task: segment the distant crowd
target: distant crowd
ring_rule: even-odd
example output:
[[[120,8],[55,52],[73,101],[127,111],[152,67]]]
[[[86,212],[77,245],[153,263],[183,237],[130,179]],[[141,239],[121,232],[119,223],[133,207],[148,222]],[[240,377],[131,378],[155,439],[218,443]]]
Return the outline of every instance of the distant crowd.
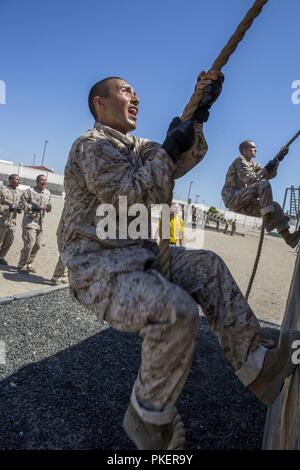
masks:
[[[29,188],[22,193],[18,188],[20,181],[20,177],[16,174],[11,174],[8,179],[8,185],[0,188],[0,265],[8,265],[6,256],[13,243],[16,231],[16,223],[18,215],[23,213],[22,228],[22,235],[23,245],[17,267],[18,273],[37,273],[33,263],[37,254],[40,249],[43,235],[43,226],[46,213],[52,211],[51,196],[50,191],[46,188],[47,184],[47,177],[43,174],[38,175],[36,179],[36,186]],[[65,267],[59,258],[51,280],[54,285],[61,283],[67,283],[68,281]]]

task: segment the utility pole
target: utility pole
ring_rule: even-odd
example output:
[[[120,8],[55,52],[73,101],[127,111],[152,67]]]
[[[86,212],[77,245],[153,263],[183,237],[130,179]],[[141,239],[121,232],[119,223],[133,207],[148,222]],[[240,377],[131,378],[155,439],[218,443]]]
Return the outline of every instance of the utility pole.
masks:
[[[191,190],[191,187],[193,183],[193,181],[191,181],[189,187],[189,189],[187,199],[188,204],[191,204],[190,194]]]
[[[46,149],[46,145],[47,147],[48,140],[45,140],[44,148],[43,153],[41,166],[43,166]]]

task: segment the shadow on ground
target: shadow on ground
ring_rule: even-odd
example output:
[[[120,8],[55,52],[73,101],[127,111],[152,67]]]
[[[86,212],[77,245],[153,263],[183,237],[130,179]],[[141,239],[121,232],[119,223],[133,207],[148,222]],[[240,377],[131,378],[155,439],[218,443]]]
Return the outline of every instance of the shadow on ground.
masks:
[[[52,285],[49,279],[45,279],[44,277],[35,275],[36,274],[28,273],[18,273],[15,269],[15,271],[10,270],[10,272],[3,273],[3,278],[4,278],[11,281],[18,282],[28,282],[33,284]]]
[[[109,329],[105,329],[80,343],[43,360],[25,365],[0,383],[0,412],[1,416],[0,441],[0,449],[133,449],[134,447],[127,438],[121,426],[140,361],[140,340],[137,335],[119,333]],[[240,384],[225,358],[215,337],[209,329],[205,319],[201,317],[198,343],[196,348],[192,370],[179,402],[178,406],[187,427],[187,449],[260,449],[266,412],[266,407],[257,401],[255,397]],[[276,329],[266,328],[266,337],[275,338],[279,335]]]
[[[0,271],[15,272],[17,272],[17,267],[12,265],[1,265],[0,263]]]

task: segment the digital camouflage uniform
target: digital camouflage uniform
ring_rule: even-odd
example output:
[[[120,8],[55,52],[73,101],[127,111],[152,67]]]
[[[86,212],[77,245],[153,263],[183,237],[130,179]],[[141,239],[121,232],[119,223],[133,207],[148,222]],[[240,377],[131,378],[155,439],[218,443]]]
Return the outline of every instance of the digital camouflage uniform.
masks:
[[[100,240],[96,234],[96,210],[99,203],[112,203],[118,212],[118,196],[127,196],[129,205],[142,202],[149,208],[151,204],[170,203],[175,179],[181,177],[203,159],[208,148],[200,125],[196,125],[196,138],[193,147],[182,155],[175,165],[159,144],[129,135],[124,134],[95,122],[95,128],[80,137],[72,146],[65,170],[65,227],[63,237],[63,261],[68,265],[70,290],[74,298],[118,331],[137,332],[143,337],[141,366],[132,392],[131,401],[141,418],[154,424],[169,423],[176,413],[175,404],[187,377],[191,364],[197,329],[198,303],[206,315],[211,326],[218,336],[228,358],[235,369],[239,370],[248,357],[250,351],[256,350],[260,342],[260,326],[223,261],[213,252],[202,250],[186,250],[180,247],[171,247],[171,283],[159,273],[159,249],[157,243],[151,240]]]
[[[273,201],[272,190],[270,183],[266,178],[268,174],[267,170],[261,165],[254,160],[249,161],[243,156],[238,156],[230,166],[227,173],[224,186],[222,190],[222,196],[225,206],[229,209],[249,216],[260,217],[275,211],[275,217],[277,221],[277,227],[278,232],[289,228],[286,217],[283,212],[280,205],[277,202]],[[268,224],[266,227],[268,231]]]
[[[9,185],[0,189],[0,259],[4,259],[10,248],[13,242],[15,233],[17,215],[17,211],[12,212],[9,210],[9,206],[12,205],[19,207],[20,200],[22,192],[18,189],[14,189]]]
[[[56,280],[62,278],[67,281],[67,269],[61,259],[61,254],[62,248],[61,244],[62,240],[62,235],[64,228],[64,212],[62,212],[61,218],[56,232],[57,242],[59,254],[59,258],[55,267],[54,272],[52,278],[52,280]]]
[[[43,223],[46,211],[46,206],[51,203],[51,195],[49,190],[45,188],[41,191],[37,186],[26,189],[22,195],[20,204],[24,211],[24,215],[22,223],[22,237],[24,245],[21,251],[21,254],[18,266],[21,267],[32,264],[41,245],[43,230]],[[37,213],[32,210],[32,206],[33,204],[42,208],[41,212]]]

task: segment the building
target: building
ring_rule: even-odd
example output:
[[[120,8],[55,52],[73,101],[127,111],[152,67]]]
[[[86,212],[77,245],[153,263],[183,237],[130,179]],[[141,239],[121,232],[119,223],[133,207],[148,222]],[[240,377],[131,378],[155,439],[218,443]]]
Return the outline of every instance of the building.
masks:
[[[0,160],[0,186],[8,184],[8,176],[11,174],[18,174],[21,180],[19,188],[24,190],[31,186],[35,186],[36,182],[36,177],[40,174],[45,174],[48,180],[47,187],[52,194],[60,196],[64,195],[63,176],[56,173],[51,169],[44,166],[32,166],[20,164],[15,164],[15,163],[3,160]]]

